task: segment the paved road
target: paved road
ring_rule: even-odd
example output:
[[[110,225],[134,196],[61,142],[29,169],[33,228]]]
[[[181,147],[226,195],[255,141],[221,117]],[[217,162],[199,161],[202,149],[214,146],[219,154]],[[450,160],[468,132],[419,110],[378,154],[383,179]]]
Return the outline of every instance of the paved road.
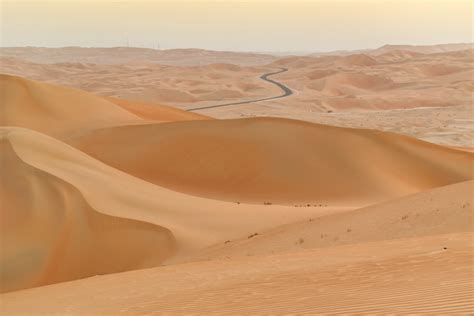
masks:
[[[199,107],[195,108],[187,109],[187,111],[194,111],[222,107],[243,104],[254,103],[264,101],[282,98],[292,95],[293,91],[287,86],[281,83],[274,80],[268,78],[268,77],[288,71],[288,68],[281,68],[278,71],[264,74],[259,78],[277,86],[283,91],[283,94],[276,96],[257,99],[230,103],[220,104],[209,106]]]

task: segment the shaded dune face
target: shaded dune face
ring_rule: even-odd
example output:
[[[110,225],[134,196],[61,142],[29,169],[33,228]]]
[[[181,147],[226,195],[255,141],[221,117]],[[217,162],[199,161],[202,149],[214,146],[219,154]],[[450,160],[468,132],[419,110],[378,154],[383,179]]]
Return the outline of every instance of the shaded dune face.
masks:
[[[292,120],[267,118],[182,122],[121,127],[97,130],[71,140],[72,145],[109,165],[156,184],[178,191],[215,199],[256,203],[270,202],[283,204],[304,202],[315,203],[329,203],[333,205],[364,205],[411,193],[457,182],[472,179],[473,155],[469,153],[453,150],[393,134],[367,130],[338,128]]]
[[[0,168],[2,176],[0,183],[1,242],[0,263],[0,292],[5,292],[76,279],[101,274],[111,273],[147,267],[156,266],[172,253],[174,245],[173,234],[165,228],[145,222],[105,215],[92,207],[84,197],[74,186],[55,176],[26,163],[16,153],[12,144],[15,140],[9,136],[10,130],[0,130]]]

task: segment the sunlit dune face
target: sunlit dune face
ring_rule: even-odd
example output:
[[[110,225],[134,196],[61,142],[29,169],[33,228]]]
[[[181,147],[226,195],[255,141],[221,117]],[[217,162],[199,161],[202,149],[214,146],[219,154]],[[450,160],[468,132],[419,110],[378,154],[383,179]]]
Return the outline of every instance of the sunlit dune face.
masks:
[[[73,46],[138,46],[171,48],[180,47],[195,47],[224,50],[283,51],[354,49],[380,46],[387,43],[424,44],[471,41],[472,30],[472,5],[471,1],[442,0],[420,1],[415,0],[389,1],[363,0],[327,1],[271,1],[267,0],[245,1],[241,0],[221,1],[197,1],[121,0],[74,0],[66,1],[44,0],[2,0],[2,46]]]

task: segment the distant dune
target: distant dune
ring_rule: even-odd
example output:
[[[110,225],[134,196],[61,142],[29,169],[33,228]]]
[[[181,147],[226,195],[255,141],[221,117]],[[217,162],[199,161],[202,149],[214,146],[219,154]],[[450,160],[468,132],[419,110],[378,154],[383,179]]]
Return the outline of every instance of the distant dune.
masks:
[[[368,55],[364,54],[352,54],[354,55],[349,55],[338,60],[337,64],[345,66],[373,66],[378,64],[377,60],[374,58]]]
[[[377,75],[367,75],[363,73],[336,73],[338,74],[331,75],[325,78],[323,83],[321,91],[327,94],[336,96],[341,95],[349,95],[356,92],[352,90],[344,90],[347,89],[356,88],[360,89],[369,90],[375,90],[395,88],[394,82],[389,78]]]
[[[237,52],[215,51],[200,49],[179,49],[159,50],[147,48],[125,47],[101,48],[73,47],[54,48],[36,47],[2,47],[0,50],[0,55],[7,57],[18,57],[29,61],[43,63],[66,63],[72,61],[78,63],[116,64],[127,63],[146,63],[155,63],[165,65],[172,65],[191,66],[221,63],[227,63],[245,66],[266,64],[277,58],[268,54]]]
[[[319,121],[317,113],[368,110],[392,110],[425,107],[470,106],[472,88],[470,83],[473,72],[472,44],[448,44],[428,46],[389,45],[373,50],[336,52],[306,56],[284,56],[268,58],[263,55],[247,53],[218,52],[190,49],[163,51],[134,48],[59,48],[55,49],[27,48],[1,48],[0,67],[4,73],[79,88],[98,95],[148,103],[172,105],[184,109],[272,97],[280,94],[279,88],[260,79],[262,75],[286,67],[288,72],[273,77],[292,89],[295,93],[290,97],[244,107],[246,115],[255,115],[262,112],[268,116],[280,116],[313,121]],[[237,118],[242,116],[241,106],[227,108],[224,113],[218,109],[206,111],[206,115],[222,118]],[[459,137],[452,136],[449,141],[452,146],[460,146]],[[437,133],[438,126],[431,124],[431,133]],[[363,122],[353,122],[354,128],[367,123]],[[384,126],[392,122],[379,122],[378,126]],[[458,129],[456,133],[467,133]],[[359,78],[343,79],[350,76]],[[258,60],[262,63],[249,63]],[[408,132],[411,137],[417,134]]]
[[[425,45],[385,45],[381,47],[371,51],[370,53],[374,55],[384,54],[389,52],[398,51],[408,51],[425,54],[459,51],[473,48],[473,43],[454,43],[452,44]]]

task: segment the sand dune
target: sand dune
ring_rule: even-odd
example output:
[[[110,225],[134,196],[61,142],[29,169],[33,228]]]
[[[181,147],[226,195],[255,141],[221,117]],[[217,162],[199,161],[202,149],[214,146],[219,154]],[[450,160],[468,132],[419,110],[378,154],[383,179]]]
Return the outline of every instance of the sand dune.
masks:
[[[468,49],[472,49],[472,43],[454,43],[452,44],[425,45],[385,45],[377,49],[371,51],[369,54],[378,55],[394,51],[404,50],[413,52],[426,54],[459,51]]]
[[[158,122],[208,119],[206,116],[188,112],[166,106],[112,98],[103,98],[75,89],[52,85],[8,75],[0,75],[0,96],[2,103],[2,114],[0,118],[0,125],[7,126],[15,126],[29,128],[50,135],[58,137],[80,133],[87,129],[92,129],[110,126],[129,124],[143,124],[147,121]]]
[[[435,187],[472,179],[473,156],[469,153],[440,147],[405,137],[375,131],[337,128],[284,119],[254,118],[255,119],[195,121],[120,127],[97,130],[69,140],[73,146],[114,167],[151,182],[177,191],[215,199],[261,204],[265,202],[289,204],[300,203],[359,206]]]
[[[314,70],[306,74],[306,78],[307,77],[311,80],[316,80],[332,75],[336,73],[336,71],[328,69],[324,69],[322,70],[316,69],[318,70]]]
[[[84,127],[93,128],[116,125],[131,124],[141,121],[139,117],[110,102],[79,90],[32,81],[17,77],[5,75],[0,75],[0,95],[2,106],[2,114],[0,118],[0,126],[14,126],[30,128],[50,135],[71,134],[80,132]]]
[[[377,60],[374,58],[368,55],[364,54],[354,54],[347,56],[340,59],[336,62],[336,64],[346,66],[373,66],[378,64]]]
[[[426,66],[422,66],[419,70],[425,75],[430,77],[433,76],[441,76],[448,75],[467,70],[463,68],[458,66],[436,65],[427,65]]]
[[[1,150],[0,161],[2,177],[1,185],[2,239],[2,249],[0,257],[1,275],[0,292],[4,292],[76,279],[99,274],[110,273],[158,265],[163,259],[170,256],[174,246],[173,234],[165,228],[143,222],[115,217],[103,214],[94,209],[75,187],[63,180],[24,161],[15,150],[16,146],[25,146],[23,130],[3,128],[1,132]]]
[[[355,88],[367,90],[374,90],[389,89],[395,86],[394,82],[390,79],[382,76],[374,75],[368,75],[361,73],[338,73],[325,78],[322,84],[322,92],[326,93],[330,95],[350,95],[354,94],[354,90],[345,90],[348,88]]]
[[[212,246],[194,255],[186,260],[205,260],[250,255],[258,255],[312,248],[329,247],[341,245],[396,239],[438,235],[442,234],[474,231],[474,181],[467,181],[423,192],[363,208],[335,214],[329,214],[322,217],[309,219],[303,222],[284,225],[266,232],[259,232],[259,235],[250,239],[246,238]]]
[[[412,238],[317,249],[266,256],[260,256],[192,263],[124,273],[53,285],[48,287],[15,292],[3,295],[1,308],[7,315],[27,314],[33,305],[38,314],[64,313],[96,315],[115,314],[204,314],[259,314],[263,312],[271,314],[335,314],[432,314],[460,315],[469,314],[474,307],[472,280],[473,250],[473,233],[460,233],[416,238]]]
[[[45,135],[23,128],[3,128],[2,173],[6,177],[2,184],[2,213],[8,221],[2,223],[2,239],[9,245],[1,254],[3,291],[35,286],[89,276],[157,265],[165,258],[169,258],[173,249],[176,256],[183,255],[208,245],[249,234],[272,227],[339,210],[332,208],[316,208],[296,209],[292,207],[241,205],[197,198],[170,191],[140,180],[114,169],[59,141]],[[33,254],[38,258],[32,263],[24,262],[24,256]]]
[[[211,118],[204,115],[199,114],[185,111],[172,107],[163,105],[153,104],[135,101],[131,101],[123,99],[108,97],[106,100],[110,101],[126,110],[143,119],[153,121],[165,122],[176,121],[199,120],[206,120]]]
[[[422,54],[423,53],[414,52],[414,51],[398,49],[394,49],[389,51],[388,52],[377,55],[377,60],[388,61],[398,61],[412,58],[421,56]]]
[[[26,62],[27,56],[34,56],[38,62],[58,62],[53,57],[49,58],[53,51],[33,48],[13,49],[0,58],[2,72],[43,81],[79,88],[101,96],[132,100],[153,104],[165,104],[185,109],[268,97],[280,94],[279,88],[258,78],[263,74],[284,67],[289,71],[272,77],[290,87],[295,92],[290,97],[251,104],[209,109],[198,113],[217,118],[235,118],[259,116],[285,117],[338,126],[373,128],[400,133],[439,144],[461,147],[472,147],[474,136],[473,130],[456,122],[465,119],[465,112],[471,111],[472,96],[473,54],[471,44],[428,46],[419,49],[408,45],[390,46],[375,51],[336,52],[312,56],[294,56],[268,60],[264,66],[249,66],[223,57],[208,63],[211,54],[193,50],[176,51],[175,61],[195,57],[195,66],[160,65],[144,57],[140,49],[93,50],[83,49],[66,49],[61,54],[62,62],[53,64]],[[123,59],[122,64],[103,64],[104,53],[116,52],[110,59]],[[89,61],[75,58],[78,51],[92,57]],[[398,111],[389,115],[379,115],[367,111]],[[160,52],[160,57],[169,54],[170,59],[173,52]],[[133,55],[140,63],[128,61]],[[413,111],[419,108],[427,108],[427,111]],[[157,52],[149,49],[150,56]],[[92,58],[96,53],[97,61]]]
[[[474,154],[469,150],[440,146],[382,130],[387,130],[450,145],[467,147],[472,141],[472,50],[465,45],[428,47],[386,46],[374,51],[338,52],[329,56],[298,56],[276,60],[273,56],[194,50],[159,51],[128,48],[98,49],[65,48],[61,49],[2,49],[4,72],[74,87],[69,88],[8,75],[0,75],[0,211],[1,215],[0,292],[0,313],[5,315],[46,314],[174,314],[337,313],[354,314],[423,313],[466,314],[474,310],[473,276]],[[272,78],[291,87],[295,94],[285,98],[203,111],[204,115],[162,105],[165,99],[184,108],[281,94],[279,87],[259,79],[262,74],[283,67],[289,70]],[[358,128],[345,128],[287,119],[291,117]],[[30,62],[19,58],[56,63],[48,65]],[[239,118],[252,115],[285,117]],[[174,65],[156,65],[160,60]]]
[[[229,63],[239,65],[260,65],[268,63],[277,58],[268,54],[216,51],[200,49],[180,49],[158,50],[146,48],[128,47],[98,48],[72,47],[55,48],[37,47],[2,47],[0,50],[0,55],[7,57],[17,57],[34,62],[45,63],[66,63],[72,61],[81,63],[110,64],[137,63],[137,59],[142,63],[155,63],[167,65],[193,66],[220,63]]]
[[[4,73],[73,87],[88,91],[101,96],[140,101],[147,103],[185,106],[194,103],[233,100],[245,97],[259,97],[266,96],[274,90],[279,91],[272,85],[266,84],[258,77],[264,72],[274,70],[264,67],[241,67],[229,64],[214,64],[198,66],[167,66],[147,63],[133,64],[92,64],[70,63],[43,64],[28,62],[19,58],[0,57],[0,67]],[[244,90],[245,96],[241,92],[241,84],[250,86],[254,88]]]
[[[212,69],[219,70],[240,71],[242,70],[242,68],[236,65],[227,63],[220,63],[216,64],[210,64],[210,66],[208,66]]]

